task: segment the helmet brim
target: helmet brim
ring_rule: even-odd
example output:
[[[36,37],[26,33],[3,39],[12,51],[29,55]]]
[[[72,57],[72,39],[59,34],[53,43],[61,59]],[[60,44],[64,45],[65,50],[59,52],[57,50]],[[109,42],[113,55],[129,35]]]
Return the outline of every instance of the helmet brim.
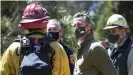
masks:
[[[115,28],[119,26],[105,26],[107,27],[103,28],[103,30],[104,30]]]
[[[38,19],[24,19],[19,22],[22,23],[29,23],[42,20],[48,19],[47,20],[49,19],[49,16],[46,16],[46,17]]]

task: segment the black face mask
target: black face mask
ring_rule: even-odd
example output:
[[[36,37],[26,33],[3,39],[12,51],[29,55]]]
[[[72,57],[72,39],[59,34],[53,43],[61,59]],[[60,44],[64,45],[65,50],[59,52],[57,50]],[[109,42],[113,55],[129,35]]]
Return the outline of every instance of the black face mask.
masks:
[[[109,34],[108,39],[111,43],[116,43],[116,42],[119,38],[119,34]]]
[[[59,38],[59,32],[48,32],[47,35],[47,39],[50,41],[57,41]]]
[[[85,34],[86,34],[85,29],[85,27],[78,27],[77,29],[76,27],[75,34],[75,35],[77,39],[81,37]]]

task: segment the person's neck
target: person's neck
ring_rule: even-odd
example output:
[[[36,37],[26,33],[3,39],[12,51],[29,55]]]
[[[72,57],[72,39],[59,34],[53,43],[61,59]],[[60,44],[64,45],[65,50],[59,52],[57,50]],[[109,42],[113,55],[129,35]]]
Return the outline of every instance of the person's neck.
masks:
[[[118,41],[117,40],[117,45],[120,46],[124,43],[127,38],[127,34],[123,35],[125,36],[120,37]]]
[[[81,39],[79,39],[77,44],[80,46],[84,44],[85,42],[91,38],[93,38],[93,34],[89,34],[85,36]]]
[[[86,33],[85,35],[80,38],[79,37],[79,41],[83,41],[89,36],[93,34],[90,33]]]
[[[37,31],[33,31],[31,32],[35,32],[46,33],[41,30],[35,30]]]

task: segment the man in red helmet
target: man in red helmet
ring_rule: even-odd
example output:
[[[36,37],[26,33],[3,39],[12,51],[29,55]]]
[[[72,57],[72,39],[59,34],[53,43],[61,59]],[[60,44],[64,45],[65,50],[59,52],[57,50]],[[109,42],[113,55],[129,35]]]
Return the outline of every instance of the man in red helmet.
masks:
[[[46,32],[46,28],[48,20],[48,16],[46,15],[47,11],[46,9],[42,7],[37,3],[32,3],[30,4],[29,4],[26,8],[23,13],[22,20],[20,22],[19,27],[20,27],[28,31],[29,37],[41,38],[45,36],[41,34],[45,34],[43,33]],[[19,50],[21,46],[20,47],[20,42],[13,42],[7,49],[3,55],[2,59],[1,60],[1,66],[0,73],[3,75],[19,75],[19,67],[21,63],[21,61],[24,59],[20,59],[19,56],[18,50]],[[70,75],[70,72],[68,59],[66,54],[62,46],[57,42],[52,42],[51,41],[50,46],[54,52],[54,55],[52,56],[54,60],[52,60],[52,75]],[[29,72],[28,74],[30,75]]]

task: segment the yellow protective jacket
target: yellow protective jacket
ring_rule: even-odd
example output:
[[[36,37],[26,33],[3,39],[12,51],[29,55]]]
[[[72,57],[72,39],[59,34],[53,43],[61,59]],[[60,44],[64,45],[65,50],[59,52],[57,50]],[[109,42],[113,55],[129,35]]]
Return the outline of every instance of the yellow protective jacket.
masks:
[[[20,43],[18,42],[13,42],[8,48],[3,55],[1,60],[1,64],[0,71],[1,75],[18,75],[19,71],[19,55],[18,57],[16,53],[18,48],[20,48]],[[52,42],[50,43],[51,49],[52,47],[55,52],[55,55],[53,57],[54,61],[53,59],[53,64],[52,75],[70,75],[69,61],[68,60],[66,53],[63,48],[62,45],[61,45],[57,42]]]

